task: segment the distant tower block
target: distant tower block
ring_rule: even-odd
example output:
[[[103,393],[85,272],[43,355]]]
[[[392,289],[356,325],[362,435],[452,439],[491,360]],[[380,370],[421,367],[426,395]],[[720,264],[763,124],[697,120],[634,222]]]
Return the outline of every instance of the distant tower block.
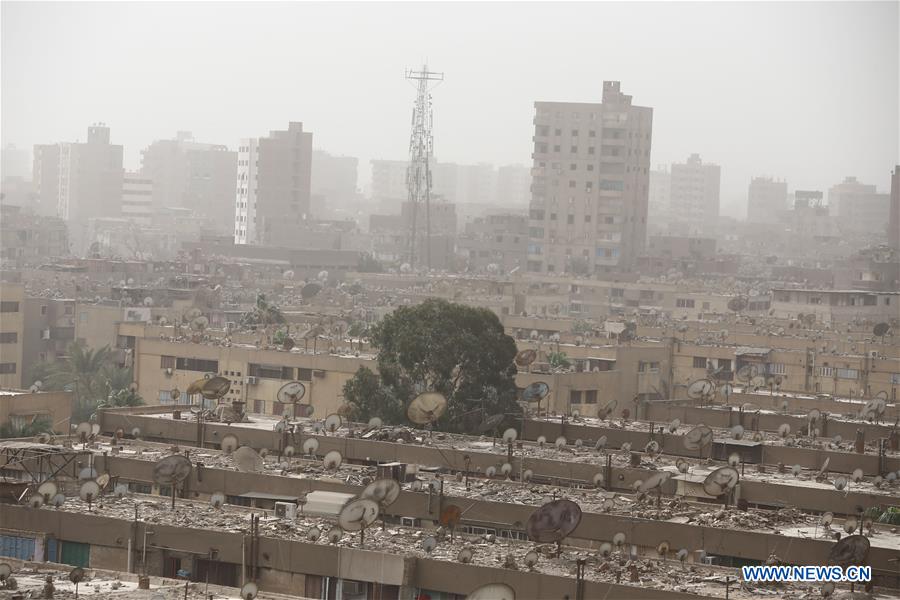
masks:
[[[415,105],[413,110],[409,149],[409,164],[407,172],[408,199],[411,205],[409,245],[409,264],[412,269],[416,266],[417,245],[421,236],[419,231],[420,209],[424,207],[424,225],[425,229],[424,242],[426,257],[426,266],[431,269],[431,244],[430,195],[432,183],[430,168],[430,163],[433,152],[432,117],[430,82],[443,80],[444,74],[429,71],[427,65],[423,65],[421,71],[407,70],[405,78],[417,82],[417,95]]]

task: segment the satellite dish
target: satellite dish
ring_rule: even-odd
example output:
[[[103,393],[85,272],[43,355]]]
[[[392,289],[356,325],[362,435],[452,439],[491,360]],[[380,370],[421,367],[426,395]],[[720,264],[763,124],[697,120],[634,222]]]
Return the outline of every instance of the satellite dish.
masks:
[[[232,458],[238,471],[245,472],[255,472],[264,469],[264,461],[260,455],[254,450],[247,446],[243,446],[234,451]]]
[[[41,495],[46,502],[49,502],[51,498],[57,494],[58,490],[57,486],[54,482],[50,481],[46,481],[38,486],[37,490],[37,494]]]
[[[602,406],[598,411],[598,419],[605,419],[612,415],[617,406],[617,399],[611,399]]]
[[[891,328],[890,324],[885,322],[880,322],[874,326],[873,331],[873,335],[876,337],[883,337],[888,334]]]
[[[522,398],[527,402],[535,401],[539,402],[548,396],[550,391],[549,385],[547,383],[540,381],[532,383],[523,389]]]
[[[689,470],[690,464],[685,460],[679,457],[676,461],[676,466],[677,470],[681,473],[685,473]]]
[[[315,454],[319,446],[319,441],[315,438],[309,438],[305,440],[302,446],[303,453],[307,455],[311,455]]]
[[[647,443],[645,447],[645,451],[652,457],[656,455],[659,451],[660,447],[658,441],[652,440]]]
[[[613,545],[618,548],[624,545],[625,541],[626,541],[626,537],[625,533],[621,532],[617,532],[613,537]]]
[[[820,593],[822,597],[826,598],[832,596],[834,593],[836,588],[836,584],[830,581],[824,583],[820,589]]]
[[[834,480],[833,485],[836,490],[841,491],[846,488],[848,482],[845,477],[839,477]]]
[[[540,543],[560,542],[574,531],[580,522],[582,514],[581,508],[575,502],[565,499],[560,499],[546,503],[531,514],[526,527],[526,532],[529,538]]]
[[[209,319],[206,317],[201,315],[201,316],[195,318],[190,321],[189,326],[191,330],[201,332],[208,327],[209,323]]]
[[[324,424],[325,430],[333,434],[341,427],[343,423],[343,419],[340,415],[336,413],[332,413],[325,418]]]
[[[472,549],[468,547],[463,547],[459,552],[457,556],[457,560],[461,563],[466,564],[470,563],[472,559],[474,554]]]
[[[313,542],[317,541],[321,535],[321,530],[317,527],[313,526],[307,533],[307,539]]]
[[[738,471],[731,467],[721,467],[710,473],[705,479],[703,483],[703,488],[706,493],[711,496],[718,497],[733,489],[738,482],[740,477]]]
[[[669,424],[668,429],[669,433],[675,433],[680,426],[681,424],[680,420],[676,418]]]
[[[330,543],[335,544],[339,542],[343,536],[343,532],[339,526],[333,526],[327,533],[327,539]]]
[[[359,497],[366,498],[378,503],[381,507],[385,507],[389,506],[395,502],[399,496],[401,489],[399,483],[392,479],[385,478],[376,480],[369,484],[363,491]]]
[[[225,502],[225,495],[221,492],[217,492],[211,495],[210,504],[213,508],[217,509],[221,509]]]
[[[314,406],[310,404],[297,404],[293,406],[295,411],[294,417],[299,418],[307,418],[311,417],[314,413]]]
[[[668,553],[670,549],[670,545],[668,541],[663,541],[658,544],[656,550],[658,555],[664,559]]]
[[[383,427],[383,422],[381,418],[376,416],[369,419],[368,423],[368,427],[372,429],[377,429]]]
[[[295,453],[295,450],[293,446],[289,445],[285,447],[283,451],[283,455],[289,458],[293,457]]]
[[[83,568],[79,567],[74,567],[70,572],[68,576],[69,581],[77,585],[84,580],[85,574]]]
[[[251,581],[244,584],[241,589],[240,594],[242,600],[254,600],[258,593],[258,587],[256,583]]]
[[[604,542],[599,546],[598,550],[601,556],[607,558],[611,555],[612,551],[612,544],[608,543],[609,542]]]
[[[816,421],[821,417],[821,413],[819,409],[813,408],[808,412],[807,417],[807,421],[811,422]]]
[[[780,438],[787,438],[790,433],[791,429],[790,425],[788,423],[784,423],[779,426],[778,431]]]
[[[135,427],[131,430],[131,434],[133,438],[138,439],[140,438],[141,432],[140,428],[139,427]]]
[[[508,444],[515,441],[517,438],[517,430],[513,428],[509,428],[504,431],[502,438],[504,443]]]
[[[668,471],[660,471],[650,476],[645,480],[642,483],[638,488],[640,492],[647,492],[659,488],[672,477],[672,473]]]
[[[57,508],[61,507],[65,502],[66,498],[64,494],[58,493],[50,499],[49,504]]]
[[[526,349],[518,352],[515,357],[515,364],[520,367],[527,367],[535,361],[537,357],[537,352],[532,349]]]
[[[766,378],[760,375],[755,375],[757,376],[752,377],[748,383],[749,387],[754,389],[758,389],[762,388],[766,386]]]
[[[564,436],[560,436],[556,438],[555,442],[555,446],[559,449],[563,448],[567,445],[567,441],[565,437]]]
[[[85,467],[80,470],[78,478],[81,480],[95,479],[97,476],[96,470],[92,467]]]
[[[870,540],[863,535],[856,534],[848,536],[843,538],[832,547],[828,555],[827,564],[832,565],[838,565],[845,568],[852,565],[861,565],[865,563],[870,549]]]
[[[407,416],[411,422],[420,425],[430,425],[437,421],[447,409],[447,400],[442,394],[435,392],[425,392],[420,394],[411,402],[407,408]]]
[[[233,434],[228,434],[222,438],[220,445],[222,451],[226,454],[231,454],[239,448],[239,441],[237,436]]]
[[[339,468],[342,462],[342,456],[340,452],[336,450],[334,450],[327,453],[323,459],[323,463],[325,468],[331,470],[335,470]]]
[[[29,499],[27,505],[31,508],[36,509],[41,507],[44,503],[44,498],[39,494],[33,494]]]
[[[489,478],[493,478],[496,474],[496,467],[492,465],[493,466],[488,466],[485,470],[485,475]]]
[[[594,447],[595,450],[601,450],[605,448],[607,443],[607,436],[604,435],[599,438],[598,439],[595,444]]]
[[[301,381],[291,381],[281,386],[276,394],[276,400],[283,404],[293,404],[299,402],[305,395],[306,391],[306,387]]]
[[[524,556],[524,564],[529,568],[533,568],[537,564],[538,560],[538,554],[535,550],[531,550]]]
[[[709,379],[701,379],[693,382],[688,386],[687,391],[688,397],[695,400],[705,398],[713,394],[715,390],[714,384]]]
[[[218,400],[224,397],[229,392],[231,385],[231,381],[224,377],[218,376],[214,376],[205,381],[200,390],[201,395],[208,400]]]
[[[546,442],[546,437],[542,435],[541,435],[536,438],[536,441],[540,447],[544,447],[543,446]]]
[[[621,444],[620,449],[624,452],[630,452],[632,447],[631,442],[625,442]]]
[[[826,512],[822,514],[820,520],[821,524],[825,527],[829,527],[833,521],[834,516],[832,512]]]
[[[508,462],[506,462],[501,465],[501,469],[500,469],[502,474],[507,476],[507,477],[511,474],[513,466]]]
[[[802,468],[799,464],[795,464],[792,468],[792,473],[794,476],[798,476],[802,473]]]
[[[339,514],[338,521],[340,526],[343,531],[359,531],[363,530],[370,525],[377,519],[379,512],[379,506],[377,502],[368,498],[358,498],[346,504]]]
[[[708,426],[702,425],[698,425],[684,434],[683,439],[683,444],[686,449],[691,450],[699,450],[708,446],[713,442],[713,432]]]
[[[742,439],[744,432],[743,426],[738,424],[732,427],[730,431],[731,431],[731,435],[733,439],[738,440]]]
[[[92,434],[92,428],[91,423],[87,422],[79,423],[75,430],[76,436],[83,440]]]
[[[153,478],[154,482],[160,485],[173,486],[178,484],[185,480],[190,474],[192,469],[192,464],[188,458],[179,454],[174,454],[160,460],[154,465],[153,474]]]
[[[105,489],[108,484],[110,480],[110,477],[108,473],[104,473],[99,476],[96,480],[101,489]]]
[[[422,547],[425,552],[429,554],[437,547],[437,539],[433,536],[428,536],[423,539],[422,543]]]
[[[845,519],[844,525],[844,529],[846,533],[851,533],[857,529],[858,525],[858,519],[854,516],[850,516]]]
[[[500,583],[490,583],[479,587],[466,596],[466,600],[515,600],[516,594],[513,588],[506,584]]]
[[[7,563],[0,563],[0,582],[4,582],[9,578],[12,573],[12,567]]]
[[[99,485],[95,481],[89,480],[82,484],[79,490],[79,497],[90,505],[94,500],[98,498],[101,490]]]
[[[739,454],[735,452],[730,454],[728,458],[728,464],[733,467],[735,467],[740,464],[741,460]]]

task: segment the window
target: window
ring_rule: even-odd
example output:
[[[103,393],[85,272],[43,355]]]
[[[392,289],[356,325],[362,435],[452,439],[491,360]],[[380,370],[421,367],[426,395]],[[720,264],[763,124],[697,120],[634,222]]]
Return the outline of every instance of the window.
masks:
[[[729,359],[717,359],[716,364],[716,368],[721,370],[727,372],[732,370],[732,361]]]
[[[892,385],[900,385],[900,373],[892,373],[891,376],[891,381]]]
[[[679,308],[694,308],[695,304],[694,299],[676,299],[676,306]]]
[[[193,358],[188,358],[176,357],[176,368],[180,370],[185,370],[203,372],[218,372],[218,360],[209,360]]]
[[[574,224],[574,215],[571,215],[571,214],[567,216],[567,224]]]
[[[40,314],[43,316],[47,314],[47,309],[49,308],[45,305],[42,305],[41,307]]]
[[[160,368],[165,369],[170,368],[174,369],[176,362],[174,356],[170,356],[162,355],[160,358]]]
[[[618,298],[624,297],[624,289],[622,288],[611,288],[610,293],[611,297]]]
[[[571,135],[574,137],[577,137],[579,134],[579,130],[576,129],[571,131]]]
[[[597,390],[588,390],[584,392],[584,404],[597,404],[597,397],[598,393]]]
[[[254,413],[259,414],[265,414],[265,404],[266,404],[265,400],[256,399],[252,402],[254,402]]]
[[[699,357],[695,356],[693,359],[693,368],[698,368],[707,369],[707,357]]]
[[[0,363],[0,374],[16,374],[16,363]]]
[[[18,335],[17,332],[2,332],[0,335],[0,343],[16,343],[18,339]]]
[[[578,151],[578,147],[576,146],[571,146],[570,151],[572,154],[576,154]]]
[[[647,372],[659,372],[660,362],[652,362],[640,361],[638,367],[638,372],[644,373]]]
[[[816,368],[817,375],[823,377],[830,377],[828,378],[834,377],[834,368],[829,366],[822,366]]]
[[[284,367],[277,365],[249,364],[248,375],[262,378],[288,380],[293,378],[293,367]]]
[[[576,186],[576,181],[574,180],[570,180],[569,183],[569,188],[575,188]]]
[[[843,379],[858,379],[858,369],[842,368],[837,368],[836,373],[837,377]]]
[[[864,296],[863,299],[863,305],[866,306],[875,306],[877,303],[877,297],[875,296]]]
[[[578,390],[570,390],[570,404],[580,404],[582,397],[582,392]]]
[[[4,313],[15,312],[19,312],[19,302],[15,301],[0,301],[0,312]]]
[[[769,363],[767,367],[767,373],[774,375],[784,375],[786,372],[785,364],[781,363]]]

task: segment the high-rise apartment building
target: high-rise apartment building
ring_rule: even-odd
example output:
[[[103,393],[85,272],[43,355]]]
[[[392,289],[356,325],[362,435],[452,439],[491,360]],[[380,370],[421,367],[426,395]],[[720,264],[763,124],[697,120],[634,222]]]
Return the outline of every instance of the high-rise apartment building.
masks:
[[[648,229],[652,232],[663,232],[668,230],[668,224],[670,213],[671,176],[666,165],[661,165],[655,170],[651,170],[649,176],[648,209]]]
[[[74,252],[81,253],[85,248],[87,223],[89,219],[120,213],[123,175],[123,146],[110,144],[110,129],[101,123],[88,127],[87,143],[62,143],[50,145],[35,145],[34,150],[33,174],[38,200],[38,210],[41,214],[58,216],[68,221]]]
[[[522,165],[506,165],[498,168],[497,175],[497,204],[507,207],[512,206],[524,206],[530,201],[531,171],[529,167]]]
[[[856,177],[846,177],[842,183],[832,186],[828,192],[828,204],[831,214],[839,217],[839,222],[842,230],[850,233],[863,234],[880,237],[885,234],[885,223],[889,222],[890,212],[890,198],[888,194],[877,192],[876,186],[864,184],[858,181]]]
[[[633,106],[631,96],[621,93],[619,82],[607,81],[603,83],[602,103],[535,102],[533,171],[527,270],[542,273],[604,273],[630,267],[645,247],[652,123],[652,108]]]
[[[277,232],[288,232],[291,225],[301,225],[309,218],[311,189],[312,133],[303,131],[303,125],[299,122],[291,122],[286,131],[271,131],[268,137],[246,139],[242,140],[238,154],[237,185],[234,226],[235,244],[277,245],[282,234]]]
[[[123,179],[121,206],[121,216],[139,224],[150,224],[153,216],[153,181],[140,173],[126,172]]]
[[[141,174],[153,180],[153,208],[157,212],[165,208],[186,208],[191,210],[195,216],[210,219],[217,233],[231,232],[234,221],[232,208],[236,190],[237,153],[228,150],[227,146],[194,141],[192,133],[181,131],[172,139],[155,141],[142,151]]]
[[[311,178],[311,213],[318,218],[327,218],[335,208],[346,207],[352,203],[357,196],[358,158],[346,156],[336,156],[321,150],[315,150],[312,155]]]
[[[720,166],[713,164],[704,164],[698,154],[692,154],[685,163],[673,163],[671,171],[671,181],[670,204],[672,228],[685,234],[711,236],[717,224],[719,215],[720,193]]]
[[[890,197],[890,203],[888,227],[887,226],[888,243],[891,247],[900,250],[900,165],[896,165],[892,174]]]
[[[787,202],[787,182],[776,180],[770,177],[754,177],[749,184],[747,218],[749,222],[768,223],[778,222],[780,213],[788,209]]]

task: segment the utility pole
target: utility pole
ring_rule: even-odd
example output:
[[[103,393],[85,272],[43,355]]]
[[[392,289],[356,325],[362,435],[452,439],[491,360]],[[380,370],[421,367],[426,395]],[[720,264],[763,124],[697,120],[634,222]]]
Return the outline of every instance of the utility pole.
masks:
[[[425,215],[425,229],[426,267],[431,270],[431,243],[430,194],[432,182],[430,164],[433,151],[432,118],[431,98],[429,86],[431,81],[443,81],[443,73],[431,72],[425,64],[420,71],[406,70],[405,79],[417,82],[417,96],[413,111],[409,150],[409,164],[407,170],[407,186],[410,211],[409,264],[413,270],[416,265],[416,247],[418,240],[418,213],[420,206],[424,205]]]

